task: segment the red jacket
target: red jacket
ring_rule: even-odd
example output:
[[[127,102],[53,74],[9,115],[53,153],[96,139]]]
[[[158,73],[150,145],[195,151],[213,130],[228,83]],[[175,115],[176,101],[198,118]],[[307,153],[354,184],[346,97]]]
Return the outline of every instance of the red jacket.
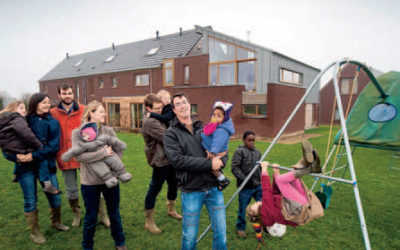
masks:
[[[84,105],[79,105],[78,103],[74,102],[71,112],[69,114],[61,107],[61,103],[55,107],[53,107],[50,111],[53,117],[59,122],[61,131],[60,142],[60,149],[57,154],[57,164],[60,170],[64,170],[75,169],[80,168],[80,164],[74,158],[67,162],[63,162],[61,159],[61,155],[67,151],[72,145],[71,138],[72,130],[79,127],[81,124],[81,120],[85,107]]]
[[[263,221],[264,226],[271,226],[275,223],[284,224],[293,226],[297,226],[297,224],[289,221],[285,220],[282,214],[282,195],[274,180],[272,188],[271,189],[270,179],[268,175],[262,174],[261,176],[262,192],[262,197],[261,214]]]

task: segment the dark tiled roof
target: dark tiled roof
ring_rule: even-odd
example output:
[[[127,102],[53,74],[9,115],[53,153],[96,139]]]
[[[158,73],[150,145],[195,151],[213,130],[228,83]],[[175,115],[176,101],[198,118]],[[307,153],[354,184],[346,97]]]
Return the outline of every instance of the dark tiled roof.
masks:
[[[163,36],[158,39],[154,38],[116,46],[113,51],[112,47],[82,54],[70,56],[62,61],[39,80],[42,81],[92,75],[138,69],[159,67],[163,60],[187,55],[200,39],[202,35],[194,30],[182,31],[182,35],[179,33]],[[159,47],[158,51],[152,55],[147,54],[151,49]],[[114,59],[109,62],[104,62],[108,57],[116,54]],[[73,66],[82,59],[85,60],[78,66]]]

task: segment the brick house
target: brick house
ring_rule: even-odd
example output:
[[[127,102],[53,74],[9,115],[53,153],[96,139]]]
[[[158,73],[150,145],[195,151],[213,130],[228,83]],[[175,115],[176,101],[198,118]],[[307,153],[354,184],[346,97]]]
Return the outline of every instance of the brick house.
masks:
[[[84,104],[94,100],[103,102],[106,108],[108,125],[125,130],[140,130],[144,112],[143,100],[145,95],[164,88],[171,93],[186,92],[192,105],[192,114],[201,120],[208,121],[213,103],[217,100],[234,102],[235,106],[231,114],[238,136],[248,129],[255,131],[257,135],[272,137],[276,134],[320,70],[267,48],[214,31],[210,26],[204,27],[196,26],[193,30],[183,31],[173,34],[161,36],[156,31],[156,37],[141,41],[125,44],[72,56],[69,55],[39,80],[40,91],[47,92],[52,100],[57,100],[57,86],[64,83],[72,85],[75,89],[75,95],[79,102]],[[286,131],[288,133],[302,131],[307,127],[318,125],[319,113],[318,83]]]
[[[357,66],[352,64],[348,64],[342,68],[338,82],[340,91],[343,108],[344,116],[346,113],[346,111],[349,104],[350,96],[351,99],[349,112],[353,106],[359,95],[365,87],[370,81],[370,80],[366,73],[362,70],[360,70],[359,75],[356,82],[356,84],[354,80],[357,70]],[[333,79],[331,79],[326,85],[321,88],[320,93],[320,124],[330,124],[332,118],[333,106],[335,98],[335,95],[333,83]],[[340,119],[338,110],[336,105],[335,107],[334,124],[340,124]],[[371,67],[369,67],[370,71],[374,74],[375,77],[378,77],[382,72]],[[353,91],[351,98],[351,93],[354,82],[355,84]]]

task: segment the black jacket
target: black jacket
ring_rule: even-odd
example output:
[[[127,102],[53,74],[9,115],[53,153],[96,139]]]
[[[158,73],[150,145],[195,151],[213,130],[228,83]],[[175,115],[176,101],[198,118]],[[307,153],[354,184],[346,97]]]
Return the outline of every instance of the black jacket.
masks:
[[[0,147],[4,153],[9,154],[25,154],[30,153],[38,149],[41,145],[39,139],[37,138],[29,127],[27,122],[25,118],[16,112],[4,112],[0,118]]]
[[[197,121],[193,122],[193,134],[175,117],[170,123],[170,128],[165,131],[163,141],[165,152],[168,158],[176,170],[176,174],[179,190],[186,192],[205,191],[217,186],[218,186],[217,178],[211,174],[212,168],[211,160],[207,159],[205,149],[202,147],[200,134],[202,131],[202,121]],[[221,158],[225,164],[228,156]]]
[[[164,106],[161,114],[159,114],[151,112],[150,114],[150,118],[154,118],[165,124],[167,128],[170,126],[170,121],[175,118],[176,115],[175,114],[173,111],[172,106],[173,105],[169,104],[165,106]]]
[[[247,176],[252,170],[256,164],[256,162],[260,160],[262,154],[255,148],[251,149],[242,144],[234,153],[231,164],[231,169],[237,180],[237,187],[239,187]],[[250,188],[255,187],[261,185],[261,168],[259,166],[251,178],[247,183],[244,188]]]

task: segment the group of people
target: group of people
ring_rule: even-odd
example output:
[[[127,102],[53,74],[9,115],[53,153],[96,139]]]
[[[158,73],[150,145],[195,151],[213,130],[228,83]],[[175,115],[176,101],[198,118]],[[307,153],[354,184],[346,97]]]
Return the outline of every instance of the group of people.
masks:
[[[27,115],[23,102],[13,102],[0,112],[0,146],[6,159],[15,162],[15,180],[20,184],[24,198],[24,208],[25,216],[31,232],[30,236],[32,241],[42,245],[46,240],[39,230],[37,204],[37,178],[49,202],[52,226],[61,231],[68,231],[69,227],[61,222],[61,204],[60,191],[56,175],[57,166],[61,170],[65,185],[65,192],[74,216],[72,226],[78,227],[80,223],[79,189],[77,179],[77,172],[79,168],[82,195],[86,211],[84,219],[83,238],[82,245],[83,249],[93,249],[94,237],[98,214],[104,225],[110,228],[117,249],[127,249],[119,210],[120,194],[119,181],[126,183],[133,177],[125,168],[121,160],[126,144],[118,139],[113,129],[105,125],[106,113],[102,104],[95,100],[84,106],[75,101],[72,86],[62,85],[58,87],[59,104],[50,109],[50,99],[46,94],[40,93],[35,94],[30,98]],[[192,119],[189,98],[183,93],[175,94],[171,97],[167,91],[161,90],[156,94],[149,94],[143,99],[147,114],[142,125],[142,133],[145,143],[145,152],[148,163],[152,168],[152,176],[144,202],[145,230],[153,234],[161,234],[161,230],[156,224],[154,218],[156,199],[165,181],[168,185],[167,198],[167,214],[177,220],[182,220],[182,232],[181,245],[182,249],[195,249],[201,211],[204,204],[207,208],[213,232],[213,249],[227,249],[226,228],[226,213],[222,191],[231,183],[222,171],[228,160],[228,140],[235,132],[230,113],[233,107],[232,103],[218,101],[213,106],[210,122],[203,126],[203,122]],[[255,229],[262,228],[268,230],[275,225],[302,225],[317,217],[315,208],[311,209],[312,194],[299,178],[307,173],[320,171],[319,156],[308,141],[302,143],[303,157],[294,167],[296,170],[280,176],[279,171],[274,167],[274,184],[271,190],[267,169],[270,165],[264,162],[253,174],[239,194],[239,207],[236,225],[238,237],[246,237],[246,213],[250,218]],[[255,147],[255,133],[247,130],[243,135],[243,144],[234,152],[231,164],[238,188],[261,159],[261,154]],[[181,195],[182,216],[175,210],[175,203],[179,188]],[[249,205],[253,197],[257,203]],[[108,212],[108,218],[105,211],[104,201]]]

